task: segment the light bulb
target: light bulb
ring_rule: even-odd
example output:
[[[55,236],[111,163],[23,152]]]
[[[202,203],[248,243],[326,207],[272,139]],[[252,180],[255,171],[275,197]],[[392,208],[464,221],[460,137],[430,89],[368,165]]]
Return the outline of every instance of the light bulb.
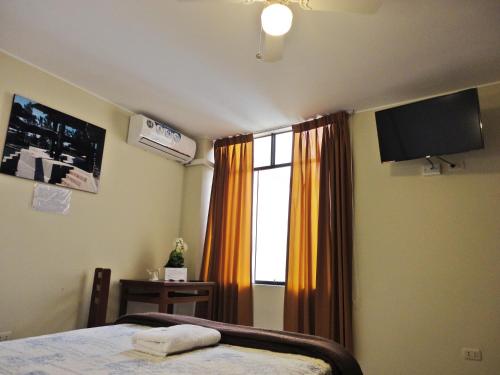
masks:
[[[286,34],[290,30],[292,23],[293,18],[293,14],[291,10],[286,6],[282,4],[278,3],[274,3],[264,8],[261,15],[261,21],[263,30],[268,34],[275,36],[280,36]]]

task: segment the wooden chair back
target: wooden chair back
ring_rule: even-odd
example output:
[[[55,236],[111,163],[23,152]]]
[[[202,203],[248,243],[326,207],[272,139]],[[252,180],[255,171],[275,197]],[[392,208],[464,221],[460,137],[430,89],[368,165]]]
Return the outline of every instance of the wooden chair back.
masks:
[[[106,316],[108,301],[110,281],[111,271],[110,269],[100,268],[95,268],[93,286],[89,310],[88,324],[88,328],[106,325]]]

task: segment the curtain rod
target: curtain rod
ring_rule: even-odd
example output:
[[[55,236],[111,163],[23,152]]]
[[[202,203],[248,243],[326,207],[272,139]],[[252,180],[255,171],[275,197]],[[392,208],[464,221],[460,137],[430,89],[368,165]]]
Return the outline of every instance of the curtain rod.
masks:
[[[294,125],[299,124],[299,123],[295,123],[291,125],[282,126],[265,130],[254,133],[256,139],[257,138],[261,137],[274,133],[282,133],[291,130]],[[305,122],[321,118],[328,115],[328,114],[324,115],[317,115],[300,122],[300,123]],[[351,116],[355,114],[355,110],[353,109],[349,111],[345,111],[347,112],[349,116]]]
[[[255,138],[259,138],[267,136],[271,134],[275,134],[282,133],[289,131],[291,131],[293,126],[300,123],[309,121],[321,118],[328,115],[328,114],[324,115],[317,115],[313,117],[311,117],[303,121],[295,123],[291,125],[281,126],[264,130],[258,132],[250,133],[238,134],[234,136],[236,136],[240,135],[253,134]],[[349,116],[351,116],[355,114],[355,109],[353,109],[349,111],[345,111],[347,112]],[[227,138],[228,137],[223,137],[221,138],[216,138],[219,139]],[[231,137],[233,136],[228,136]]]

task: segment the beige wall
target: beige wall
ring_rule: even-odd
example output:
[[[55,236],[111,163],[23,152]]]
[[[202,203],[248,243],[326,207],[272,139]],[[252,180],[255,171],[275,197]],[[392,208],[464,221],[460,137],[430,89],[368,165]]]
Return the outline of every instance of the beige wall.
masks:
[[[208,213],[213,173],[213,168],[209,159],[212,148],[212,142],[207,139],[200,139],[196,141],[198,146],[196,158],[185,170],[181,221],[181,235],[188,244],[189,248],[185,257],[186,266],[188,267],[188,274],[190,279],[198,279],[200,272]]]
[[[283,320],[284,298],[285,286],[266,285],[261,285],[253,284],[254,322],[254,326],[256,327],[268,329],[283,330]]]
[[[73,190],[70,215],[66,216],[36,212],[30,208],[34,182],[0,174],[0,331],[13,330],[13,338],[83,327],[86,323],[93,270],[97,266],[111,267],[112,271],[112,285],[108,318],[113,319],[117,313],[117,282],[120,278],[145,277],[145,268],[164,265],[173,239],[179,235],[184,168],[179,164],[126,144],[129,113],[54,77],[0,53],[0,145],[4,142],[13,93],[17,93],[107,129],[100,190],[97,195]]]
[[[355,306],[354,311],[355,353],[367,375],[432,374],[463,375],[497,374],[500,367],[500,84],[479,88],[486,149],[450,156],[453,161],[465,161],[466,170],[453,172],[446,170],[442,176],[424,177],[420,174],[423,161],[380,164],[374,112],[356,113],[351,124],[355,175],[355,238],[354,251],[355,273]],[[461,347],[482,348],[484,359],[481,363],[462,360]]]

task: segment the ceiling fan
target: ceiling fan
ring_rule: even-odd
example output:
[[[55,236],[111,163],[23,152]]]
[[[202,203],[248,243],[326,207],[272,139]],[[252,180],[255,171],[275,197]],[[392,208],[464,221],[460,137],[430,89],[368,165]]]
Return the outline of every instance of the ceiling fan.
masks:
[[[376,13],[384,0],[211,0],[219,2],[228,2],[245,4],[264,3],[265,5],[261,14],[261,33],[259,51],[256,55],[257,59],[264,62],[274,62],[282,59],[283,55],[285,35],[291,29],[293,18],[293,14],[291,7],[299,6],[299,9],[310,11],[328,11],[347,12],[365,14],[371,14]]]

